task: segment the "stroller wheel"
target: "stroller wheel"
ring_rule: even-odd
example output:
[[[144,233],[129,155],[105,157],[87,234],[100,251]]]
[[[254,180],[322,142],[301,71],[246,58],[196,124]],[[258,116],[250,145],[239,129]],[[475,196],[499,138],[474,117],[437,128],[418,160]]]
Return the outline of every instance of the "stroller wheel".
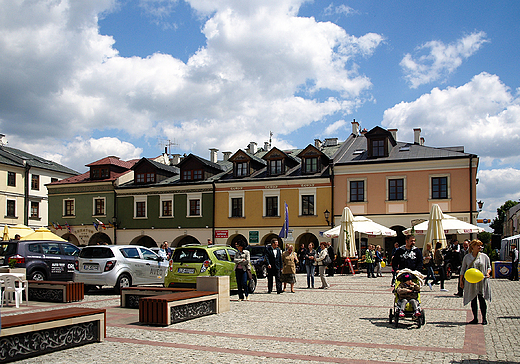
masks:
[[[425,325],[425,313],[423,309],[421,312],[420,320],[422,325]]]
[[[396,309],[394,316],[394,325],[397,329],[398,325],[399,319],[399,314],[397,310]]]
[[[393,314],[392,309],[390,309],[389,314],[389,324],[392,324],[393,318]]]

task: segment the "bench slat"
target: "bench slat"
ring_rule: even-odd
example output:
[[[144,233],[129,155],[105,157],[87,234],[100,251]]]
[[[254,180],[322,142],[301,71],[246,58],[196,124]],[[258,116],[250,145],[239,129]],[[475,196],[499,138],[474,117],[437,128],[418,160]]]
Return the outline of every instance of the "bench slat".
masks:
[[[7,316],[2,316],[1,325],[2,328],[6,328],[27,325],[36,324],[44,322],[59,320],[102,313],[106,313],[106,309],[99,309],[76,307],[72,307],[68,308],[46,311],[35,313],[30,313]]]

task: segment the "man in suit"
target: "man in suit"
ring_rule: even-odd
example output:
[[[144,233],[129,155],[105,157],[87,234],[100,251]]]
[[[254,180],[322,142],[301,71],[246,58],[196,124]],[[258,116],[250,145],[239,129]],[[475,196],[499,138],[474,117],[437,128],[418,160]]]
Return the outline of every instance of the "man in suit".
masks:
[[[278,245],[278,239],[274,237],[271,241],[271,245],[266,247],[265,254],[265,258],[268,264],[267,267],[268,293],[272,293],[273,281],[273,276],[276,283],[276,290],[278,294],[283,292],[282,288],[282,284],[280,278],[282,267],[282,253]]]

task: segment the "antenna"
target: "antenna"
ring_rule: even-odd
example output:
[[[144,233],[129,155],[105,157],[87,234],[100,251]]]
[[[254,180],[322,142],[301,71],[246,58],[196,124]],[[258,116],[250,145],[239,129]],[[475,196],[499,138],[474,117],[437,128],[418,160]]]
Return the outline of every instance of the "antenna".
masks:
[[[166,154],[171,155],[172,153],[172,147],[180,146],[179,145],[177,142],[176,144],[175,138],[173,141],[169,139],[159,139],[158,145],[159,144]]]
[[[270,131],[269,144],[269,149],[271,149],[272,145],[272,139],[273,133],[274,132]]]

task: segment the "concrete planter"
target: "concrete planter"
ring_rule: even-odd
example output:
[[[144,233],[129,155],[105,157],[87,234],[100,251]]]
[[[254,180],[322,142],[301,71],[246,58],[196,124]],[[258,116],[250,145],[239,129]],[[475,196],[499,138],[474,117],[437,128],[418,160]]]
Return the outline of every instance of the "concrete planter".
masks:
[[[229,276],[198,276],[196,286],[197,291],[209,291],[218,292],[217,313],[225,312],[230,310],[230,281]]]
[[[0,267],[0,274],[7,273],[19,273],[23,274],[23,278],[21,279],[25,280],[26,278],[26,268],[14,268],[4,267]]]

